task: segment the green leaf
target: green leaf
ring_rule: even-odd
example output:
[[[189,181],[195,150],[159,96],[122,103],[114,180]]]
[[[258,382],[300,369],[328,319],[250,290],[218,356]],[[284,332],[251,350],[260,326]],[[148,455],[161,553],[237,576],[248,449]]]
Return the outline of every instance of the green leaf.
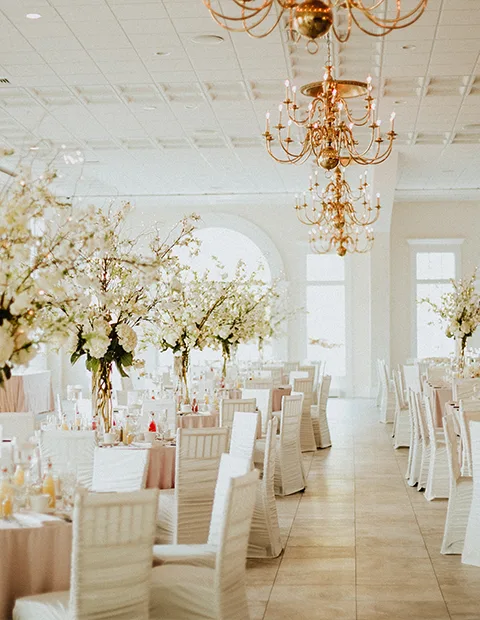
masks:
[[[98,370],[100,366],[100,360],[91,357],[87,357],[86,363],[86,367],[88,371],[94,372],[98,371]]]

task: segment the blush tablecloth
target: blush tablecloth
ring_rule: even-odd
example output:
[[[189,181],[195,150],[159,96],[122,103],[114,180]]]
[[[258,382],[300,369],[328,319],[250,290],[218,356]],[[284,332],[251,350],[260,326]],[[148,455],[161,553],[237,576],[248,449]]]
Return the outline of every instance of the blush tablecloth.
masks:
[[[175,463],[176,447],[171,445],[167,445],[157,442],[150,449],[150,455],[147,473],[147,477],[146,488],[172,489],[175,485]]]
[[[289,386],[282,386],[273,389],[272,394],[272,411],[281,411],[281,403],[283,396],[287,396],[291,395],[292,387],[288,385]]]
[[[211,428],[219,426],[219,413],[196,413],[194,414],[189,414],[177,415],[177,428]]]
[[[10,618],[15,601],[19,597],[55,591],[68,590],[70,586],[70,571],[72,532],[71,524],[60,521],[51,522],[37,527],[21,527],[17,524],[4,521],[0,521],[0,620],[6,620]]]
[[[441,385],[436,386],[426,382],[424,386],[425,391],[430,401],[434,420],[437,427],[442,428],[442,420],[444,413],[446,403],[452,401],[452,387],[448,385]]]
[[[0,390],[0,412],[22,412],[29,411],[36,414],[54,410],[54,406],[53,393],[51,383],[51,371],[35,371],[26,371],[20,374],[13,374],[10,380],[5,383],[4,388]]]

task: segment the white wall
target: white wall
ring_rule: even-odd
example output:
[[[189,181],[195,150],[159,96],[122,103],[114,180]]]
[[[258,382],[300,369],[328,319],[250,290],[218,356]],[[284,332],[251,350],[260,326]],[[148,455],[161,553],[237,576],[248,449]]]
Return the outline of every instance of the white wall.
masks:
[[[391,361],[393,365],[404,362],[407,358],[412,356],[412,315],[414,304],[411,276],[410,249],[407,239],[465,239],[460,247],[461,255],[461,276],[469,276],[476,265],[480,266],[480,202],[437,202],[396,203],[394,207],[391,234]],[[477,334],[473,345],[478,346],[479,335]]]

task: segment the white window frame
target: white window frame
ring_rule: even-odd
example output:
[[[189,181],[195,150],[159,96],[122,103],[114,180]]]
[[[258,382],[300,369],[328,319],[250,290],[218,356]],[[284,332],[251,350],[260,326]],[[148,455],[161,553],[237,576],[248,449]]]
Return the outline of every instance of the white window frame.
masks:
[[[418,253],[431,253],[435,252],[442,253],[453,253],[455,256],[455,279],[461,278],[462,268],[461,262],[462,258],[461,247],[464,241],[463,237],[456,239],[408,239],[407,241],[410,247],[410,267],[411,281],[410,285],[411,297],[411,330],[410,345],[411,357],[416,360],[417,356],[417,284],[442,284],[449,281],[449,278],[422,280],[417,280],[417,264],[416,257]]]

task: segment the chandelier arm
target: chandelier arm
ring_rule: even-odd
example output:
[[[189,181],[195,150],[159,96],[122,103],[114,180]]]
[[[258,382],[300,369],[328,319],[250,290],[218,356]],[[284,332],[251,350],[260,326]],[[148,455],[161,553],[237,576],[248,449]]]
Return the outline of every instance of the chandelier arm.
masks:
[[[252,31],[263,23],[268,16],[273,6],[273,0],[269,4],[265,2],[265,5],[256,9],[251,9],[248,7],[242,7],[242,13],[246,10],[250,11],[250,15],[243,15],[236,17],[223,15],[214,9],[208,7],[211,15],[215,22],[224,29],[233,32],[247,32],[251,37],[260,39],[265,37],[272,33],[279,24],[285,9],[281,9],[280,13],[272,26],[266,31],[261,34],[257,34]],[[242,26],[236,27],[225,24],[224,21],[235,22],[241,22]],[[251,23],[252,19],[258,16],[258,15],[264,12],[257,22]],[[233,1],[238,4],[237,0]]]
[[[402,16],[401,13],[401,1],[397,0],[396,5],[396,18],[380,18],[371,13],[374,11],[385,3],[385,0],[380,0],[369,7],[365,6],[362,0],[346,0],[346,7],[349,11],[353,11],[355,9],[359,10],[366,18],[377,26],[389,29],[393,26],[393,29],[402,28],[413,23],[411,20],[408,24],[398,26],[397,24],[402,23],[413,18],[415,21],[421,17],[427,6],[428,0],[420,0],[419,4]]]

